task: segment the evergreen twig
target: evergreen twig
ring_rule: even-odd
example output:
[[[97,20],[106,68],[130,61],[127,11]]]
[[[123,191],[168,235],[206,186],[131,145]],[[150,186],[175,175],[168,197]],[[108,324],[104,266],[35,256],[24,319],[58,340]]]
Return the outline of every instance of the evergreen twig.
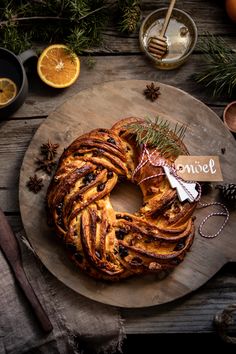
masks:
[[[104,9],[108,8],[108,5],[104,5],[99,8],[96,9],[83,15],[78,18],[70,18],[58,16],[39,16],[19,17],[13,17],[9,19],[4,21],[0,21],[0,28],[6,25],[13,23],[19,22],[36,21],[41,21],[39,20],[46,21],[54,20],[59,21],[63,21],[78,22]]]
[[[0,0],[0,46],[4,47],[12,51],[16,54],[35,45],[38,42],[48,44],[60,42],[69,46],[71,50],[78,54],[84,52],[94,46],[98,46],[101,42],[102,38],[102,32],[107,23],[110,15],[108,9],[114,7],[120,10],[119,25],[119,29],[124,32],[134,32],[138,25],[141,15],[140,0],[59,0],[26,0],[22,1],[16,0]]]
[[[157,147],[160,152],[166,157],[171,156],[177,156],[182,153],[184,153],[183,149],[181,148],[181,144],[179,144],[184,138],[187,127],[186,125],[182,125],[176,124],[174,129],[170,128],[170,123],[166,120],[156,117],[154,122],[148,118],[143,122],[131,123],[126,127],[135,135],[137,143],[140,145],[145,144],[152,147]]]
[[[1,0],[0,5],[0,46],[6,47],[17,54],[21,51],[31,47],[35,43],[39,42],[48,43],[58,42],[65,43],[73,50],[79,54],[91,46],[98,45],[101,40],[102,34],[102,30],[106,24],[108,17],[107,9],[112,5],[110,1],[106,0],[50,0],[46,1],[42,0],[23,1],[13,0],[9,1],[5,0]]]
[[[199,72],[193,75],[194,80],[199,83],[201,83],[211,90],[213,96],[218,96],[222,94],[226,94],[232,96],[233,92],[236,87],[236,56],[228,44],[224,41],[222,37],[212,35],[207,32],[206,37],[201,39],[198,45],[199,49],[203,52],[206,68]]]

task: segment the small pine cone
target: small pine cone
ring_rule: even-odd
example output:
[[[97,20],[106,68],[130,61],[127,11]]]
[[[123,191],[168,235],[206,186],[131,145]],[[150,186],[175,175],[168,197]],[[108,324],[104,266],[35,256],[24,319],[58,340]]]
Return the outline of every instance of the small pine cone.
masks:
[[[216,188],[219,189],[223,198],[229,201],[236,201],[236,184],[231,183],[229,184],[221,185],[217,185]]]
[[[139,23],[141,16],[140,0],[119,0],[120,17],[119,28],[121,32],[132,33],[135,31]]]
[[[140,10],[139,6],[136,6],[132,9],[127,9],[124,14],[124,18],[126,21],[126,28],[129,33],[133,33],[135,30],[140,19]]]

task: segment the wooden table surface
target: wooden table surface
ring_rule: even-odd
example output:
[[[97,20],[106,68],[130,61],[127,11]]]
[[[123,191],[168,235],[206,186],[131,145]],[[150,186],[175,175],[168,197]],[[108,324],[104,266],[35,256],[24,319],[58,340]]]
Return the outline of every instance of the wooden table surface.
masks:
[[[87,64],[88,56],[81,56],[81,71],[80,76],[76,83],[66,90],[56,91],[44,86],[33,71],[29,76],[29,94],[23,106],[11,117],[0,122],[0,205],[6,214],[11,225],[15,231],[21,230],[22,224],[19,210],[18,193],[19,172],[25,152],[36,130],[50,113],[75,94],[94,85],[109,81],[117,80],[138,79],[162,82],[182,89],[205,103],[221,117],[225,106],[231,100],[226,98],[213,98],[192,80],[191,75],[203,67],[202,55],[199,51],[195,50],[187,62],[180,68],[172,71],[162,71],[155,69],[140,50],[138,38],[138,31],[130,36],[122,35],[110,25],[104,33],[104,43],[100,48],[92,52],[93,57],[96,61],[95,67],[90,70]],[[209,333],[214,332],[212,320],[216,313],[236,301],[236,267],[234,263],[226,266],[216,275],[197,291],[177,301],[163,305],[140,309],[121,309],[121,314],[124,319],[126,334],[197,333]],[[236,24],[232,23],[227,16],[224,9],[224,1],[200,0],[189,0],[187,1],[177,1],[176,7],[184,10],[190,14],[197,24],[199,37],[203,36],[205,31],[221,36],[236,50]],[[144,16],[159,7],[166,6],[169,1],[142,1],[142,10]]]

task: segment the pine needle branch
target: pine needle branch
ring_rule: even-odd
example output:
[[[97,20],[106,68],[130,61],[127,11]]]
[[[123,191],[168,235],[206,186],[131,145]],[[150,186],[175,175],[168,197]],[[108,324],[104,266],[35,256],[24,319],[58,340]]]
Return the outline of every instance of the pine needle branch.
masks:
[[[95,45],[99,44],[102,38],[102,31],[107,22],[109,15],[107,9],[114,5],[110,1],[104,0],[48,0],[14,1],[0,0],[0,45],[11,50],[16,54],[38,42],[43,43],[55,43],[59,41],[68,45],[73,49],[78,50],[78,54]]]
[[[108,5],[105,5],[83,15],[78,18],[69,18],[58,16],[38,16],[18,17],[12,17],[7,20],[3,21],[0,21],[0,28],[11,23],[24,22],[33,21],[37,20],[35,21],[63,21],[78,22],[104,9],[108,9]]]
[[[230,47],[221,37],[212,35],[207,32],[205,38],[202,38],[198,45],[199,49],[203,52],[206,68],[200,72],[193,75],[193,79],[198,83],[205,85],[205,87],[209,88],[214,96],[218,96],[222,94],[226,94],[232,96],[233,92],[236,87],[236,56]]]
[[[170,126],[170,122],[161,118],[157,116],[153,122],[149,117],[143,122],[131,123],[126,127],[135,135],[138,146],[139,145],[145,144],[151,147],[155,147],[159,150],[162,155],[166,157],[171,156],[177,156],[185,152],[181,146],[180,142],[182,142],[184,138],[187,127],[186,125],[180,125],[177,123],[173,130]]]

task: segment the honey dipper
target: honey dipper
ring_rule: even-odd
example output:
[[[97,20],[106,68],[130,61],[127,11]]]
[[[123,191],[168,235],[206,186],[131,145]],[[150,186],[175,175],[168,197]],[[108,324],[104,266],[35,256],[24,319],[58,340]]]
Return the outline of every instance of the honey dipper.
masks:
[[[148,44],[148,51],[155,55],[158,59],[161,59],[166,52],[167,50],[167,40],[165,36],[165,33],[167,29],[170,19],[176,0],[171,0],[170,4],[167,11],[163,25],[160,33],[158,36],[150,38]]]

